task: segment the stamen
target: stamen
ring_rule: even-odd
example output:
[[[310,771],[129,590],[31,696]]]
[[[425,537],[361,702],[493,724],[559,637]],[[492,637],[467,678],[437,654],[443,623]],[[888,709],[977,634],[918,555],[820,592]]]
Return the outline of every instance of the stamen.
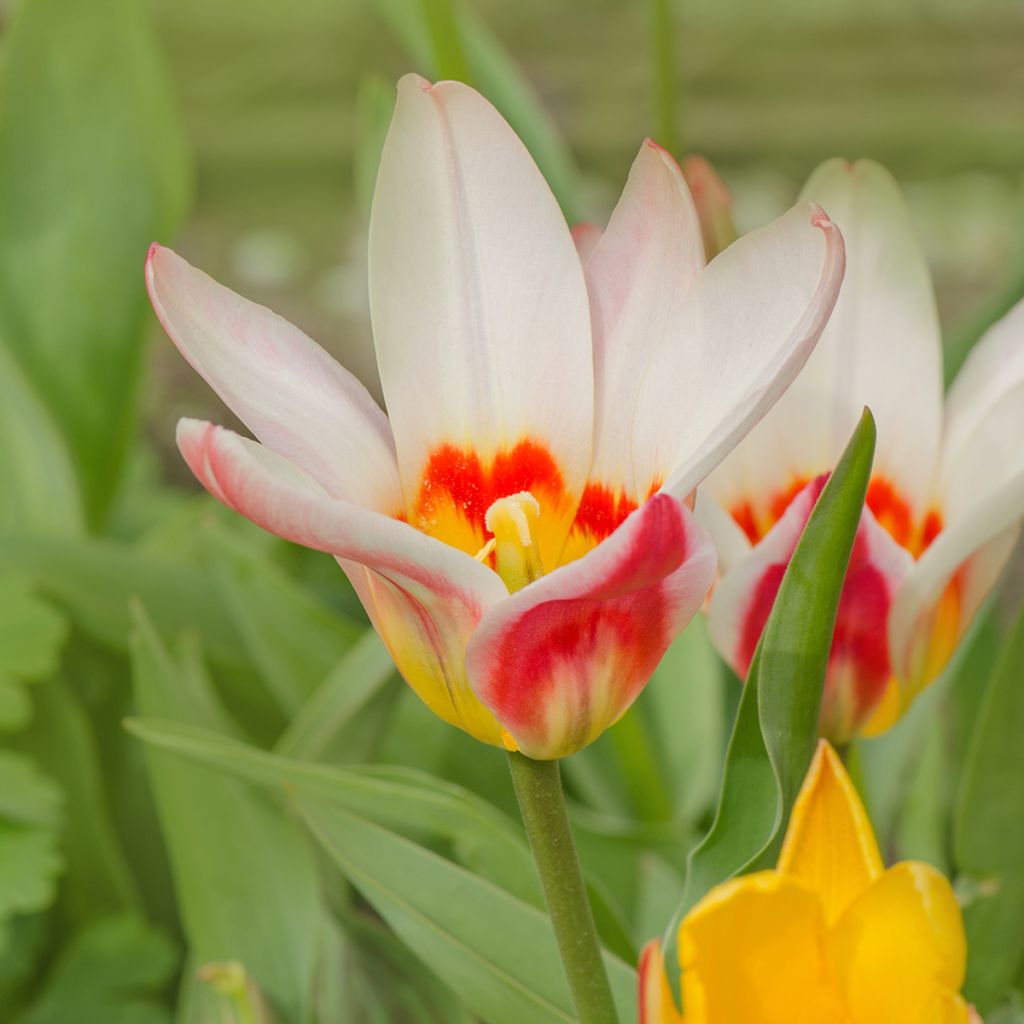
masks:
[[[486,529],[492,533],[496,565],[496,570],[508,587],[510,592],[514,592],[543,575],[543,569],[535,533],[540,514],[540,505],[530,492],[525,491],[496,500],[488,509],[485,518]]]

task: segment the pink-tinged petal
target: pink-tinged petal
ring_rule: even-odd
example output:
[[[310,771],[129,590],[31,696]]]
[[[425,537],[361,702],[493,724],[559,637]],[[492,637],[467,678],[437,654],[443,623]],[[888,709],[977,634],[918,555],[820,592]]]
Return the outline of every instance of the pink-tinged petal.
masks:
[[[641,376],[638,371],[654,353],[664,354],[679,341],[679,326],[686,295],[705,263],[697,215],[678,164],[667,152],[648,139],[636,157],[626,185],[604,233],[586,265],[594,344],[595,418],[595,450],[591,478],[599,484],[625,490],[634,503],[648,496],[654,478],[636,479],[633,469],[633,425],[631,412],[637,405]]]
[[[682,498],[693,490],[779,398],[807,360],[832,309],[843,274],[844,254],[842,235],[818,206],[804,203],[766,227],[744,236],[709,263],[689,292],[670,347],[653,353],[645,368],[635,420],[634,471],[637,480],[666,479],[665,489]]]
[[[648,680],[670,643],[701,605],[715,574],[714,550],[685,505],[667,495],[656,495],[628,517],[619,529],[586,556],[539,579],[486,612],[470,642],[467,654],[468,673],[474,690],[529,757],[547,759],[565,756],[587,745],[626,711]]]
[[[393,439],[388,421],[362,384],[302,332],[277,315],[223,287],[166,248],[152,245],[146,265],[146,280],[152,305],[163,327],[185,358],[229,407],[266,446],[302,468],[334,496],[390,514],[402,510]]]
[[[603,236],[603,229],[594,223],[587,221],[576,223],[571,230],[572,238],[577,250],[581,263],[585,266]]]
[[[893,598],[912,565],[912,558],[878,525],[870,511],[865,509],[858,529],[839,606],[821,714],[821,734],[837,742],[845,742],[869,716],[884,693],[892,671],[886,636],[887,621]],[[777,524],[756,547],[719,582],[709,606],[709,629],[716,646],[741,678],[745,676],[782,581],[783,575],[824,482],[824,475],[802,489]]]
[[[464,663],[465,645],[485,610],[508,595],[498,576],[472,558],[416,531],[405,523],[330,497],[317,483],[293,464],[258,444],[212,424],[184,419],[179,425],[178,442],[185,459],[201,483],[219,500],[269,531],[288,540],[335,555],[352,580],[375,625],[406,680],[436,714],[486,742],[502,745],[502,732],[492,715],[478,702],[467,684]]]
[[[846,249],[846,273],[834,311],[807,365],[781,400],[708,481],[717,499],[727,509],[745,500],[763,502],[786,490],[794,478],[808,479],[835,466],[866,404],[877,419],[879,442],[873,476],[886,480],[908,504],[913,520],[920,521],[928,510],[937,459],[941,418],[942,378],[940,334],[930,276],[899,188],[888,173],[875,163],[831,160],[815,171],[801,196],[820,204],[843,233]]]
[[[558,204],[524,146],[493,106],[468,86],[455,82],[432,84],[412,75],[402,78],[393,120],[384,146],[371,215],[369,247],[370,304],[381,381],[396,440],[401,477],[411,510],[431,457],[439,451],[470,452],[486,472],[495,458],[525,440],[550,453],[574,506],[590,465],[593,421],[593,376],[588,304],[581,263]]]
[[[682,170],[692,196],[699,218],[706,257],[709,261],[734,242],[738,235],[732,216],[732,200],[728,189],[711,164],[704,157],[695,154],[685,158],[682,163]]]
[[[984,599],[995,584],[1014,547],[1024,509],[1024,470],[1016,474],[946,527],[916,563],[897,594],[889,621],[889,640],[900,685],[899,710],[905,709],[910,700],[935,678],[948,661]]]

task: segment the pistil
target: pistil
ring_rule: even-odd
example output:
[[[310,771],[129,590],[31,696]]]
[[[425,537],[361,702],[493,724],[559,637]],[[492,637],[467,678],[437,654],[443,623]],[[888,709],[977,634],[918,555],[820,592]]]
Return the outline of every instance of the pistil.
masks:
[[[512,594],[541,576],[543,572],[536,532],[536,528],[540,513],[540,505],[530,492],[524,491],[497,500],[488,509],[485,518],[486,529],[493,535],[493,547],[496,570]]]

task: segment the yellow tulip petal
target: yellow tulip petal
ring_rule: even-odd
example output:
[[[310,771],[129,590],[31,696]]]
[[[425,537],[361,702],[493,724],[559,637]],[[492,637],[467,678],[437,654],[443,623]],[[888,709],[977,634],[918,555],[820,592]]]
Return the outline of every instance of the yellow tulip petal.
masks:
[[[848,908],[833,930],[833,949],[842,987],[856,1024],[968,1024],[968,1007],[956,996],[963,982],[966,962],[966,943],[960,910],[948,880],[928,864],[905,861],[886,872]]]
[[[656,940],[652,940],[643,948],[638,965],[639,997],[638,1024],[683,1024],[683,1019],[675,1003],[665,970],[660,943]]]
[[[685,1024],[853,1024],[842,1004],[829,955],[827,930],[818,896],[801,881],[775,872],[761,872],[736,879],[714,888],[686,917],[680,929],[680,956]]]
[[[794,806],[777,870],[802,881],[820,896],[827,924],[831,926],[849,905],[883,873],[883,864],[871,825],[863,805],[836,752],[826,741],[820,741],[809,771]]]

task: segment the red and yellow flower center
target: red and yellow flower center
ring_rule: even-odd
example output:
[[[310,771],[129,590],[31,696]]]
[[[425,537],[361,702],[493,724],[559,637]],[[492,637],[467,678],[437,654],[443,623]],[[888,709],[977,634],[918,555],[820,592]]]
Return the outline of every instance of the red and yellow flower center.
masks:
[[[549,571],[556,566],[575,510],[575,499],[566,490],[563,474],[547,446],[532,439],[524,439],[488,458],[473,449],[444,444],[436,448],[428,458],[407,515],[410,525],[443,542],[475,556],[487,546],[493,535],[486,522],[489,509],[501,500],[526,493],[537,503],[537,513],[531,526],[536,542],[542,571]],[[488,566],[497,567],[493,548],[484,555]]]
[[[904,548],[917,558],[925,551],[942,530],[942,515],[938,509],[930,509],[920,521],[916,519],[909,504],[889,481],[877,476],[869,484],[865,502],[879,524]],[[757,544],[784,514],[793,500],[810,482],[810,478],[794,475],[786,485],[760,500],[744,498],[734,503],[729,510],[731,516],[753,545]]]

